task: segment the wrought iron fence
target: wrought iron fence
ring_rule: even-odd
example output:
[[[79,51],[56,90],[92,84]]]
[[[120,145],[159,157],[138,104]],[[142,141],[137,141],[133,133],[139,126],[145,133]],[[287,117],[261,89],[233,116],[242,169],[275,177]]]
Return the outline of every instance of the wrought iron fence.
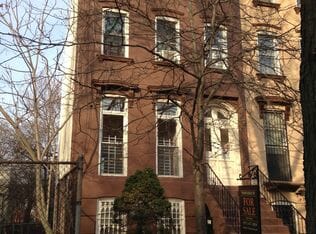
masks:
[[[208,179],[209,187],[212,192],[212,194],[218,203],[222,210],[225,218],[229,225],[233,228],[236,233],[240,233],[240,212],[238,203],[234,199],[229,191],[223,184],[211,167],[208,167]]]
[[[260,192],[265,199],[276,213],[277,217],[281,218],[284,224],[288,226],[291,234],[306,234],[305,218],[292,204],[282,192],[278,188],[276,183],[272,181],[260,170],[258,166],[251,166],[249,173],[253,177],[252,183],[259,183]]]
[[[22,161],[0,161],[0,234],[38,234],[50,232],[57,234],[68,234],[75,233],[76,225],[76,207],[78,200],[77,194],[78,190],[78,184],[80,172],[77,162],[44,162]]]

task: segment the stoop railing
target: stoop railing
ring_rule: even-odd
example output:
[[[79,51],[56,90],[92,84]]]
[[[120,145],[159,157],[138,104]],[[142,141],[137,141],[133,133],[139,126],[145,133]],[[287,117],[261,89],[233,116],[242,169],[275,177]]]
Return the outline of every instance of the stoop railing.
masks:
[[[233,228],[235,232],[239,234],[240,232],[240,215],[239,206],[238,204],[232,196],[228,189],[226,188],[213,170],[209,165],[208,168],[208,184],[212,194],[218,203],[222,210],[225,218],[229,225]]]
[[[292,204],[282,192],[278,188],[277,184],[269,179],[259,168],[257,165],[255,166],[250,166],[249,169],[250,169],[248,173],[254,177],[252,181],[258,181],[259,185],[261,195],[262,195],[276,213],[277,217],[282,219],[284,224],[288,226],[291,234],[306,234],[305,218]]]

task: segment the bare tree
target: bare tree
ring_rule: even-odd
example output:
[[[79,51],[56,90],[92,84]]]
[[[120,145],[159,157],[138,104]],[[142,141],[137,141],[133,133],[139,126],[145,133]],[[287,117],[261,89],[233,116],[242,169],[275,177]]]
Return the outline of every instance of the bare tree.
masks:
[[[1,40],[0,49],[3,56],[0,63],[1,75],[1,89],[2,100],[0,106],[1,119],[10,126],[7,135],[11,133],[25,153],[26,159],[34,161],[45,161],[55,159],[57,150],[56,145],[59,128],[58,124],[60,99],[60,87],[62,79],[62,54],[64,50],[68,33],[67,24],[69,18],[66,4],[51,0],[36,2],[8,0],[1,5],[0,14]],[[35,195],[36,213],[46,233],[53,233],[48,220],[48,205],[50,201],[45,199],[51,197],[43,189],[41,167],[37,166],[35,172]]]

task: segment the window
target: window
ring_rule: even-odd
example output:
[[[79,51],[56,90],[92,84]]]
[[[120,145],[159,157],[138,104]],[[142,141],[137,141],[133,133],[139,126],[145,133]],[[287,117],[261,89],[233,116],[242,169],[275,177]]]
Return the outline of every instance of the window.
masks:
[[[127,169],[127,113],[127,100],[122,97],[103,97],[101,104],[101,136],[100,143],[101,141],[100,150],[100,174],[122,175],[126,175]]]
[[[267,111],[263,112],[264,129],[265,139],[266,155],[269,177],[271,180],[290,181],[291,179],[291,174],[289,161],[288,154],[288,146],[286,125],[285,118],[285,113],[282,111],[276,111],[270,110],[272,111]]]
[[[185,232],[185,216],[184,205],[184,201],[175,199],[170,199],[169,201],[171,204],[171,218],[162,218],[158,224],[158,233],[161,234],[169,233],[172,234],[184,234]]]
[[[182,170],[181,163],[182,165],[181,150],[181,130],[179,120],[180,114],[179,109],[174,103],[162,102],[158,102],[156,106],[157,122],[157,169],[158,175],[167,176],[182,176]]]
[[[168,60],[170,60],[175,62],[179,62],[180,60],[179,50],[180,50],[179,26],[179,21],[176,19],[168,17],[156,17],[156,53],[160,55],[162,57]],[[157,57],[158,60],[163,60],[159,57]]]
[[[263,74],[270,74],[279,75],[280,73],[280,68],[278,52],[277,47],[277,39],[274,35],[266,34],[258,34],[259,59],[259,72]]]
[[[206,126],[205,133],[206,151],[212,152],[208,155],[212,158],[219,158],[226,159],[230,157],[230,151],[235,150],[237,143],[236,130],[234,126],[236,121],[231,113],[223,108],[212,107],[209,112],[207,117],[205,118],[205,122]]]
[[[278,201],[272,203],[273,210],[276,212],[277,217],[282,219],[283,220],[283,224],[287,225],[289,229],[291,234],[296,234],[301,232],[298,232],[296,222],[296,215],[295,208],[292,204],[287,201]]]
[[[114,199],[100,199],[102,200],[98,200],[97,210],[96,233],[99,234],[122,234],[126,233],[126,228],[125,224],[124,226],[114,223],[114,213],[113,209]]]
[[[205,60],[206,66],[214,68],[225,69],[227,68],[227,30],[225,27],[221,26],[214,29],[214,28],[210,26],[206,26],[205,29],[205,38],[206,42],[205,46],[206,50],[206,62]]]
[[[128,40],[128,15],[126,12],[117,10],[110,9],[106,9],[103,13],[103,41],[103,55],[114,56],[128,57],[128,46],[127,48]]]

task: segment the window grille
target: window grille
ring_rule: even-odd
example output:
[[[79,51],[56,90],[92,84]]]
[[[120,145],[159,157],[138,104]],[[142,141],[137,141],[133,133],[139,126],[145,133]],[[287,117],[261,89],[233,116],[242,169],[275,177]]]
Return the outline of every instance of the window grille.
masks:
[[[289,161],[287,133],[285,119],[285,113],[276,111],[266,111],[263,116],[264,124],[265,142],[267,163],[269,175],[269,178],[273,180],[290,181],[291,179],[291,174]]]
[[[158,226],[158,233],[161,234],[184,234],[185,232],[185,220],[184,207],[184,203],[183,201],[169,200],[171,204],[171,218],[163,218],[159,221]]]
[[[122,138],[118,138],[115,136],[106,136],[105,135],[104,140],[101,144],[101,173],[114,174],[123,174],[123,140]]]
[[[173,103],[168,103],[158,102],[156,108],[157,118],[157,169],[158,175],[175,176],[180,176],[180,165],[181,161],[179,149],[179,145],[181,140],[179,137],[180,131],[179,114],[179,110],[177,106]]]
[[[102,124],[100,144],[100,174],[125,174],[126,170],[126,159],[127,157],[126,152],[127,132],[126,122],[127,120],[127,115],[125,99],[118,97],[105,97],[102,101]]]
[[[171,175],[178,176],[179,174],[179,156],[178,147],[173,143],[171,139],[158,139],[158,174],[161,175]]]
[[[114,213],[113,209],[114,201],[113,199],[103,199],[98,201],[97,225],[97,234],[122,234],[126,233],[126,225],[122,226],[118,224],[114,223]]]

